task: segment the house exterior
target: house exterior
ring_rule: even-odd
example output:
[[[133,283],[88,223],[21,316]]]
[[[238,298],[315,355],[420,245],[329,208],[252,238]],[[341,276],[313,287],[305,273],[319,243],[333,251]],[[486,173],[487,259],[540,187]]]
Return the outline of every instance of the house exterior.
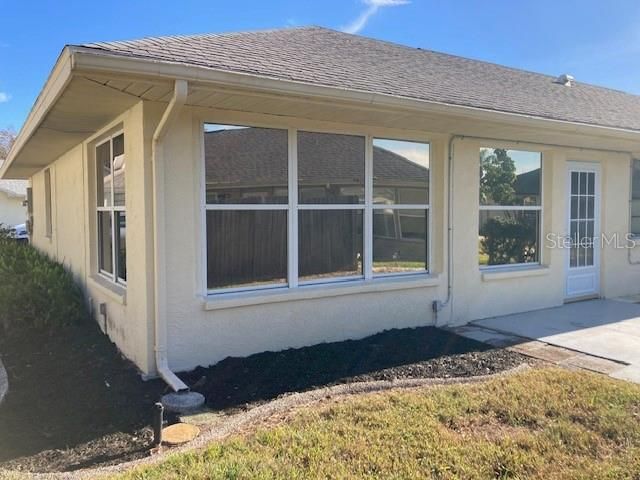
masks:
[[[25,223],[27,219],[27,210],[26,206],[27,194],[27,182],[23,180],[2,180],[0,183],[0,225],[7,227],[11,227],[16,225]]]
[[[65,47],[0,173],[3,178],[29,179],[33,190],[33,245],[65,264],[85,287],[97,323],[145,375],[161,375],[176,391],[186,387],[171,373],[214,363],[226,357],[366,336],[384,329],[430,325],[460,325],[476,319],[556,306],[586,298],[640,294],[640,249],[632,234],[640,234],[640,129],[640,97],[600,87],[313,27],[258,32],[159,38]]]

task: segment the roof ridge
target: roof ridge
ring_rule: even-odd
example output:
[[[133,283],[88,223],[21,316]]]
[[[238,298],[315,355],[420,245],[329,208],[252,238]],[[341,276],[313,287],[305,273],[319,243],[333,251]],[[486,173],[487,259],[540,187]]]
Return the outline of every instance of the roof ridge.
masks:
[[[517,73],[537,76],[553,81],[559,74],[555,75],[502,64],[477,58],[466,57],[461,55],[420,47],[415,47],[383,39],[345,32],[334,28],[310,24],[312,25],[291,26],[216,33],[212,32],[183,35],[171,35],[149,36],[133,39],[94,42],[75,46],[89,48],[104,49],[106,45],[113,45],[134,42],[173,40],[183,41],[197,39],[233,37],[252,34],[258,34],[293,31],[313,30],[324,31],[346,36],[359,40],[384,44],[412,52],[421,52],[445,58],[449,58],[464,62],[472,62]],[[640,96],[630,92],[601,85],[576,80],[575,84],[608,91],[636,98]]]
[[[214,32],[187,34],[167,35],[147,36],[135,38],[116,40],[102,41],[73,45],[74,46],[90,48],[101,48],[100,44],[115,44],[123,42],[140,42],[152,40],[186,40],[204,38],[210,38],[229,37],[260,33],[267,33],[300,30],[327,29],[316,25],[306,25],[304,26],[293,26],[270,28],[237,31],[221,32],[218,33]]]

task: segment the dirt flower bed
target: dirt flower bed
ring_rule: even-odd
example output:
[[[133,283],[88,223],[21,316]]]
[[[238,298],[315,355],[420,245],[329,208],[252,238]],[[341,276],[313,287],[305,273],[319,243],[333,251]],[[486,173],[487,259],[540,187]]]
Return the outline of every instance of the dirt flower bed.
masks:
[[[363,339],[323,344],[278,352],[264,352],[245,358],[228,358],[209,368],[198,368],[180,377],[195,390],[205,395],[209,407],[216,410],[248,406],[270,400],[286,392],[299,392],[319,387],[345,383],[375,380],[388,380],[408,378],[465,377],[495,373],[509,369],[526,361],[520,354],[502,349],[496,349],[484,344],[432,327],[389,330]]]
[[[119,356],[114,346],[92,325],[63,329],[54,337],[29,337],[11,341],[0,340],[0,351],[9,373],[12,389],[0,411],[0,468],[43,472],[70,471],[93,466],[115,464],[149,455],[151,407],[167,389],[160,381],[142,382],[134,368]],[[510,369],[527,361],[525,357],[510,351],[498,349],[430,327],[413,329],[391,330],[361,340],[331,343],[279,352],[265,352],[245,358],[228,358],[213,366],[180,375],[192,389],[206,395],[209,409],[230,412],[264,403],[286,393],[304,391],[323,386],[366,381],[415,378],[462,377],[491,374]]]
[[[10,390],[0,408],[0,468],[36,471],[58,471],[78,469],[92,465],[114,463],[147,455],[147,448],[152,434],[148,426],[151,420],[152,405],[166,389],[162,381],[143,382],[135,368],[121,357],[116,349],[93,323],[61,328],[51,335],[29,333],[0,339],[0,352],[9,376]]]

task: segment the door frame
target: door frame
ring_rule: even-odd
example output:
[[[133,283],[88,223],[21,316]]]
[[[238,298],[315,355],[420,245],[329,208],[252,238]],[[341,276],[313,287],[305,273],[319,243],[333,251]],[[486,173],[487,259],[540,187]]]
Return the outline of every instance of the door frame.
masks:
[[[595,270],[595,287],[593,291],[569,295],[568,287],[569,275],[571,270],[570,263],[571,248],[565,248],[564,269],[564,294],[565,302],[579,300],[585,298],[589,298],[600,297],[601,291],[601,249],[602,245],[601,230],[601,167],[600,162],[594,161],[581,161],[567,160],[565,200],[566,203],[564,225],[565,225],[567,238],[570,238],[571,230],[571,173],[575,171],[580,172],[591,172],[595,173],[594,186],[594,242],[593,267]],[[573,267],[573,269],[582,268],[586,267]]]

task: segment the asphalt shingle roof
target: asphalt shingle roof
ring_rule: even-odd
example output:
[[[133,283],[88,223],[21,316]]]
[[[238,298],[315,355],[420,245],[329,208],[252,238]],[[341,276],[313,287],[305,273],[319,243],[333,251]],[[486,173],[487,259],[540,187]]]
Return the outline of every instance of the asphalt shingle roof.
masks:
[[[409,47],[318,27],[285,29],[238,33],[146,38],[139,40],[94,43],[82,46],[116,54],[205,67],[225,71],[247,73],[271,78],[410,98],[593,125],[640,130],[640,96],[578,82],[569,87],[554,82],[555,77],[417,48]]]

